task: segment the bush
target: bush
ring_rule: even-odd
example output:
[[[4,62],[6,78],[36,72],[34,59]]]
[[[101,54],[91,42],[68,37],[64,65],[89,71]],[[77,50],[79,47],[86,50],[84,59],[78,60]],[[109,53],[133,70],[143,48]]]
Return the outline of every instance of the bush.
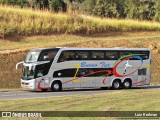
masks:
[[[49,0],[49,6],[50,10],[55,11],[56,12],[61,11],[65,12],[66,10],[66,2],[65,4],[63,0]]]

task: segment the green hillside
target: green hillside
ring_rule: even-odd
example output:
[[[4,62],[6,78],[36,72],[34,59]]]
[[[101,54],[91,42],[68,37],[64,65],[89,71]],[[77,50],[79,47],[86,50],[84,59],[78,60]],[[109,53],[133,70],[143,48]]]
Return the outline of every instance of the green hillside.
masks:
[[[10,36],[21,35],[26,35],[24,36],[30,35],[49,34],[62,33],[83,34],[88,34],[115,31],[160,31],[160,23],[158,22],[143,21],[124,19],[111,19],[95,17],[88,16],[75,13],[70,13],[66,14],[62,13],[53,13],[46,11],[42,11],[34,10],[23,8],[24,9],[19,8],[4,6],[0,6],[0,37],[3,38]]]

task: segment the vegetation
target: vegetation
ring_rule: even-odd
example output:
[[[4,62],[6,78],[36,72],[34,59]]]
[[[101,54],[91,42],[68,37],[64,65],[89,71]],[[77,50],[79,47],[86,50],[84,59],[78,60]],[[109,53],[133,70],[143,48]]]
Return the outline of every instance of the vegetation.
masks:
[[[137,89],[133,90],[121,90],[115,91],[117,90],[111,91],[111,90],[101,94],[86,95],[66,96],[61,97],[32,99],[14,100],[1,100],[0,103],[0,110],[3,111],[158,111],[160,110],[159,106],[160,102],[160,96],[159,98],[160,91],[157,89]],[[87,120],[107,120],[105,119],[117,120],[119,118],[108,118],[100,117],[102,118],[94,117],[65,117],[57,117],[54,119],[59,120],[71,120],[69,119],[76,120],[82,120],[80,119]],[[26,120],[30,119],[37,120],[51,120],[54,118],[49,117],[47,118],[20,118]],[[16,120],[19,118],[11,118]],[[50,94],[56,94],[54,93],[47,93]],[[5,119],[4,117],[4,120],[8,120],[7,118]],[[91,91],[89,92],[93,92],[95,91]],[[56,93],[59,94],[61,93]]]
[[[1,100],[0,105],[0,110],[3,111],[54,111],[64,111],[62,110],[69,111],[159,111],[160,109],[159,105],[160,103],[160,99],[159,95],[160,93],[159,89],[138,89],[132,90],[134,89],[130,90],[125,90],[113,91],[111,90],[106,92],[102,94],[88,95],[80,95],[72,96],[62,97],[46,98],[35,99],[15,100]],[[50,94],[54,94],[52,93],[47,93]]]
[[[0,88],[20,88],[20,81],[22,69],[21,67],[17,70],[15,70],[15,66],[17,62],[23,61],[26,55],[28,50],[31,49],[41,47],[55,47],[59,46],[66,47],[96,47],[100,48],[107,47],[136,47],[145,48],[147,47],[152,49],[153,50],[152,61],[152,75],[151,84],[153,85],[160,84],[160,82],[158,78],[160,77],[159,71],[160,67],[159,65],[160,63],[159,58],[160,60],[160,53],[159,55],[158,51],[160,48],[160,36],[159,32],[149,32],[135,33],[129,32],[125,33],[117,32],[108,32],[110,33],[100,34],[96,34],[87,36],[67,35],[49,35],[26,37],[11,37],[7,39],[3,40],[0,40],[0,71],[1,81]]]
[[[103,19],[96,17],[91,17],[83,15],[71,14],[65,14],[61,13],[55,14],[49,12],[39,11],[33,11],[30,9],[23,9],[11,7],[4,6],[0,6],[0,32],[0,36],[4,38],[8,36],[19,35],[30,35],[43,34],[64,33],[88,34],[95,33],[105,32],[114,31],[159,31],[160,29],[160,25],[158,22],[140,21],[127,20],[120,19],[122,20],[114,19]]]
[[[160,96],[159,98],[160,91],[157,89],[137,89],[133,90],[121,90],[115,91],[117,90],[111,91],[111,90],[101,94],[85,95],[68,96],[49,98],[30,99],[16,100],[1,100],[0,103],[0,110],[3,111],[158,111],[160,110],[159,106],[160,102]],[[114,119],[119,119],[117,118],[102,118],[94,117],[96,118],[88,117],[82,117],[84,118],[78,117],[57,117],[56,120],[71,120],[69,119],[76,120],[82,120],[80,119],[89,120],[104,120],[109,119],[113,120]],[[51,120],[54,118],[35,118],[37,120],[37,119],[47,120]],[[22,119],[27,120],[29,119],[34,120],[34,118],[21,118]],[[16,120],[19,118],[11,118]],[[54,93],[47,93],[50,94],[56,94]],[[5,119],[4,117],[4,120],[8,120],[7,118]],[[89,92],[93,92],[95,91],[91,91]]]
[[[44,10],[46,9],[52,11],[57,12],[61,11],[66,12],[68,7],[68,11],[72,11],[73,12],[77,11],[83,13],[84,13],[101,16],[101,17],[116,18],[127,18],[131,19],[148,20],[154,20],[158,21],[160,20],[160,16],[159,15],[160,9],[159,4],[160,6],[160,1],[158,0],[0,0],[0,3],[3,4],[20,6],[21,8],[24,7],[29,7],[29,6],[33,9],[37,9]]]

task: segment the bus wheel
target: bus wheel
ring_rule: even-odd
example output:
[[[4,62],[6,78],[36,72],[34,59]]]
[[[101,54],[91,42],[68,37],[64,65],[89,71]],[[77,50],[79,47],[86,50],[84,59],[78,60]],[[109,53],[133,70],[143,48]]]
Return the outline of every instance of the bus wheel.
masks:
[[[49,90],[47,89],[41,89],[41,91],[45,92]]]
[[[62,89],[62,85],[60,81],[56,81],[52,83],[51,90],[56,92],[57,91],[61,91]]]
[[[129,79],[125,80],[123,83],[123,87],[124,89],[128,89],[131,88],[132,84],[131,80]]]
[[[120,89],[121,85],[121,81],[119,80],[114,80],[112,84],[112,89],[116,90],[119,89]]]

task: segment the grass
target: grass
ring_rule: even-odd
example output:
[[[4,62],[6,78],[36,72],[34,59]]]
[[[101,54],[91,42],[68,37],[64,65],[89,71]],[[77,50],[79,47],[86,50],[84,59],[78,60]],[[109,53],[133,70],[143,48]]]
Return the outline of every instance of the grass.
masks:
[[[160,111],[160,106],[159,108],[160,100],[160,96],[159,98],[160,90],[158,89],[133,89],[131,90],[117,90],[119,91],[112,90],[106,91],[106,92],[102,94],[86,95],[68,96],[64,97],[48,98],[33,99],[15,100],[1,100],[0,103],[0,111],[51,111]],[[90,118],[88,119],[92,119],[94,118]],[[71,119],[76,119],[74,118],[73,118]],[[101,118],[100,118],[98,119],[103,119]]]
[[[48,98],[33,99],[15,100],[1,100],[0,105],[0,111],[28,111],[26,110],[35,111],[41,111],[39,110],[48,111],[98,111],[147,111],[159,111],[160,109],[159,105],[160,103],[160,96],[159,98],[160,90],[158,89],[133,89],[131,90],[110,90],[105,92],[107,93],[92,95],[80,95],[64,97]],[[147,101],[147,105],[146,103],[145,101]],[[148,107],[151,106],[153,107]]]
[[[22,36],[16,37],[11,37],[4,39],[6,40],[0,39],[0,53],[3,53],[11,51],[23,51],[31,49],[37,47],[48,47],[67,46],[73,44],[79,43],[83,43],[88,42],[93,40],[93,42],[98,41],[105,41],[110,42],[113,40],[114,40],[113,42],[117,40],[123,41],[121,42],[127,41],[127,40],[132,42],[135,43],[139,40],[141,41],[139,42],[144,42],[141,40],[157,40],[157,43],[160,37],[159,32],[139,32],[141,33],[135,32],[125,32],[127,33],[119,32],[111,32],[107,33],[98,34],[90,35],[69,35],[65,34],[47,35],[42,35],[26,37]],[[112,44],[110,47],[114,47]],[[122,47],[123,47],[126,45],[124,44]],[[95,47],[94,44],[93,47]],[[139,45],[135,46],[136,47]],[[79,46],[81,46],[80,44]],[[107,47],[109,47],[108,45]],[[118,47],[118,44],[117,45]]]
[[[27,35],[48,34],[63,33],[67,33],[86,34],[97,33],[113,31],[160,31],[160,23],[158,22],[142,21],[140,21],[125,19],[120,20],[116,19],[108,19],[96,17],[92,17],[84,15],[79,15],[75,13],[65,13],[67,14],[59,13],[52,13],[48,11],[40,11],[36,10],[34,11],[30,9],[26,9],[26,8],[22,9],[9,6],[2,6],[1,4],[0,9],[0,36],[3,38],[10,36],[19,35]]]
[[[152,77],[151,84],[160,84],[160,80],[157,78],[160,78],[159,70],[160,68],[159,63],[160,65],[160,55],[158,51],[160,47],[160,34],[157,32],[149,32],[133,33],[129,32],[125,33],[117,32],[113,32],[115,33],[96,34],[88,36],[66,35],[67,34],[56,35],[42,36],[23,37],[18,41],[16,36],[14,39],[14,37],[10,39],[0,40],[0,52],[0,73],[1,81],[0,88],[11,88],[11,89],[20,87],[20,83],[21,73],[22,68],[19,68],[16,72],[15,67],[16,63],[23,61],[29,49],[41,47],[55,47],[59,46],[72,47],[117,47],[130,47],[151,48],[153,53],[152,58]]]

